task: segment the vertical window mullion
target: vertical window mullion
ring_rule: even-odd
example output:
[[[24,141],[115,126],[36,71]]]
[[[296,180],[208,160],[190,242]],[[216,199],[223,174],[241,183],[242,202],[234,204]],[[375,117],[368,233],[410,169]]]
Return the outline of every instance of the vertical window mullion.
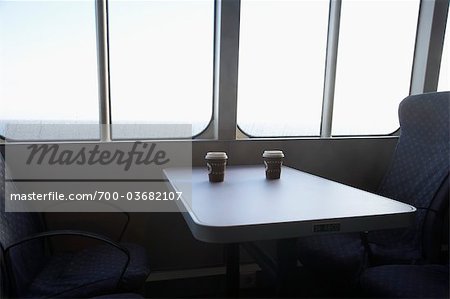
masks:
[[[410,94],[418,94],[426,92],[436,91],[438,83],[440,60],[435,57],[442,57],[443,41],[445,33],[445,27],[448,13],[449,5],[448,1],[436,0],[432,1],[421,1],[419,18],[416,37],[416,41],[413,66],[411,79]]]
[[[239,44],[240,16],[240,0],[216,0],[215,52],[214,101],[214,115],[215,137],[220,140],[232,140],[236,139],[237,101],[238,70]]]
[[[342,0],[330,0],[329,20],[327,44],[326,56],[325,73],[322,108],[322,115],[320,137],[323,138],[331,137],[332,121],[334,98],[337,59],[339,35],[341,6]]]
[[[100,137],[101,141],[111,141],[111,124],[110,101],[109,74],[109,63],[108,40],[108,25],[107,4],[107,0],[96,0],[95,4],[96,6],[96,20],[97,54],[99,94],[99,117],[101,129],[100,132]]]

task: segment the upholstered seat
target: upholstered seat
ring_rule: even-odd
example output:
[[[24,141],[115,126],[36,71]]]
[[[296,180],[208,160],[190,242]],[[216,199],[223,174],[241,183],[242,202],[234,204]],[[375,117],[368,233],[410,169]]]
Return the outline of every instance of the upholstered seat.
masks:
[[[42,270],[38,273],[24,297],[38,298],[45,297],[49,295],[68,298],[83,298],[99,292],[99,290],[115,290],[118,278],[127,258],[123,253],[110,246],[102,245],[85,249],[75,253],[55,256],[51,257]],[[136,290],[140,288],[148,274],[146,255],[142,247],[131,244],[122,244],[130,252],[130,263],[124,274],[120,285],[120,289],[127,290]]]
[[[387,265],[385,266],[380,266],[367,269],[361,277],[361,287],[365,295],[377,298],[449,298],[449,269],[448,265]]]
[[[355,233],[327,236],[316,236],[298,239],[298,258],[306,268],[324,273],[334,273],[334,277],[349,282],[354,282],[363,269],[370,265],[428,263],[438,261],[440,252],[444,213],[448,210],[449,191],[448,174],[449,176],[450,138],[449,122],[450,92],[439,92],[410,96],[404,99],[399,106],[399,116],[401,132],[390,167],[381,183],[377,193],[384,196],[413,205],[418,209],[414,224],[411,228],[369,232],[364,239],[359,233]]]
[[[4,207],[4,182],[5,164],[2,156],[0,154],[0,198],[0,243],[4,250],[5,265],[10,295],[16,297],[41,298],[86,298],[103,294],[137,290],[142,286],[149,273],[148,260],[144,248],[135,244],[129,244],[117,243],[103,236],[85,232],[69,230],[59,231],[46,231],[39,213],[29,213],[5,212]],[[79,238],[87,238],[96,240],[102,244],[87,248],[81,251],[54,255],[49,254],[48,245],[48,238],[57,238],[61,236],[71,236]],[[9,183],[6,187],[14,189],[14,184]],[[15,192],[9,188],[8,192]]]

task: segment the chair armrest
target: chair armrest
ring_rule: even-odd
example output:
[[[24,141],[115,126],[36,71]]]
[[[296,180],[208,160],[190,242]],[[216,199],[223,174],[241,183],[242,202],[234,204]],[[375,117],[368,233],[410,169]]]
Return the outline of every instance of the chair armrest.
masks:
[[[130,220],[130,216],[128,212],[122,211],[120,212],[126,216],[126,221],[118,238],[119,243],[122,239],[128,227]]]
[[[119,278],[117,284],[118,288],[128,267],[130,262],[130,254],[127,248],[112,240],[104,236],[97,234],[89,232],[73,230],[58,230],[54,231],[49,231],[35,234],[24,238],[16,242],[5,247],[4,251],[6,266],[10,275],[12,269],[9,269],[9,251],[13,248],[20,245],[37,239],[53,237],[58,236],[70,236],[68,235],[83,237],[101,241],[121,251],[126,255],[127,259]]]

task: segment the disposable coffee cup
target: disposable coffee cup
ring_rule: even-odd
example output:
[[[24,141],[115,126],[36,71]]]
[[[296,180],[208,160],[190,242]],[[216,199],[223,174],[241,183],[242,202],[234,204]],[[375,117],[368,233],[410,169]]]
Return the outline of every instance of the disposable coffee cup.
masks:
[[[264,151],[263,156],[265,167],[266,179],[272,180],[275,179],[279,179],[281,174],[281,168],[283,161],[284,155],[282,151],[280,150],[268,150]]]
[[[220,182],[224,181],[224,176],[227,160],[228,158],[226,153],[224,152],[208,152],[205,157],[206,162],[208,169],[209,181],[212,182]]]

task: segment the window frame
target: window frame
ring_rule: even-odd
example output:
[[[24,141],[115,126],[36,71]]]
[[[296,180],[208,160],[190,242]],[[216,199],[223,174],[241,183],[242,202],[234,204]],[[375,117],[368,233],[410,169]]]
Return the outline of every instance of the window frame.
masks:
[[[100,119],[99,124],[101,125],[100,140],[106,142],[132,140],[174,140],[195,139],[203,135],[211,125],[214,119],[214,100],[211,105],[210,115],[205,127],[200,132],[188,137],[181,137],[141,138],[137,139],[133,138],[114,138],[112,134],[112,126],[113,128],[112,117],[111,89],[110,74],[110,47],[109,36],[110,32],[109,25],[109,10],[108,8],[109,0],[95,0],[96,12],[97,49],[98,65],[99,96],[100,114]],[[214,20],[213,35],[213,39],[214,43],[213,48],[213,64],[212,73],[213,77],[212,84],[213,84],[212,91],[211,100],[213,99],[215,83],[215,58],[216,36],[217,0],[214,0],[213,7],[214,11],[213,16]]]
[[[237,125],[237,98],[240,18],[240,5],[242,0],[214,0],[213,73],[212,106],[211,117],[208,125],[199,133],[185,139],[200,140],[237,140],[241,133],[245,139],[306,139],[387,137],[399,135],[399,129],[390,134],[368,135],[331,135],[334,89],[341,6],[343,0],[329,0],[329,13],[325,68],[325,79],[323,92],[320,136],[278,136],[258,137],[247,134]],[[441,58],[449,5],[448,1],[442,0],[420,0],[414,54],[411,74],[410,89],[410,95],[437,90]],[[109,69],[109,38],[108,15],[108,0],[95,0],[97,56],[97,65],[100,115],[99,124],[104,124],[101,134],[100,142],[122,141],[122,139],[111,139],[111,111]],[[4,142],[4,136],[0,136],[0,143]],[[164,140],[169,138],[160,138]]]
[[[342,3],[343,0],[329,0],[329,10],[328,27],[326,49],[326,60],[324,64],[325,69],[321,117],[320,136],[304,136],[300,135],[294,136],[255,136],[245,131],[236,124],[240,132],[249,138],[275,138],[279,139],[286,138],[332,138],[371,137],[394,136],[398,135],[400,128],[396,128],[393,132],[385,134],[360,134],[356,135],[346,134],[332,134],[334,99],[338,53],[340,26]],[[415,49],[412,60],[409,95],[411,95],[412,84],[413,80],[415,64],[418,55],[422,55],[425,53],[416,53],[417,41],[419,37],[426,39],[427,32],[422,29],[419,34],[419,27],[421,20],[423,24],[434,21],[433,14],[421,14],[422,6],[427,6],[427,10],[432,11],[436,10],[435,3],[440,0],[427,1],[421,0],[419,4],[418,18],[416,28],[416,36],[414,44]],[[419,73],[415,76],[425,76],[425,73]],[[424,88],[422,92],[426,92]]]

